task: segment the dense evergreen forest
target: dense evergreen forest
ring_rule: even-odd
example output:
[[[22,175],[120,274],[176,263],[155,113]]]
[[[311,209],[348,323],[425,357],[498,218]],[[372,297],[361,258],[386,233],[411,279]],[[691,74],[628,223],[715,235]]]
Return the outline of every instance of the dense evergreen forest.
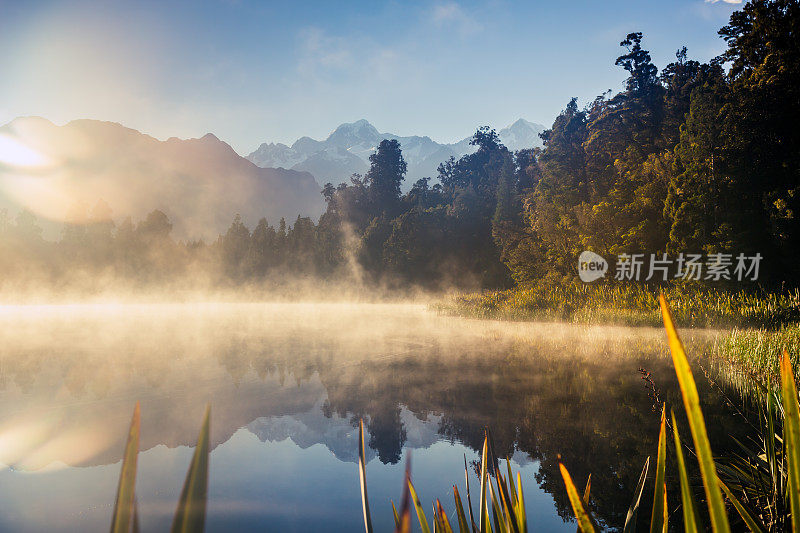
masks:
[[[136,224],[128,219],[116,226],[104,201],[86,212],[86,224],[65,225],[60,242],[44,241],[34,215],[0,213],[0,269],[10,281],[38,274],[57,282],[83,272],[93,276],[98,272],[147,282],[203,272],[210,281],[253,282],[279,276],[336,278],[428,287],[507,287],[511,285],[575,280],[577,255],[587,249],[609,258],[624,253],[719,253],[763,255],[761,282],[794,284],[800,260],[800,37],[800,3],[796,0],[753,0],[734,13],[719,33],[728,45],[724,53],[706,64],[691,60],[685,47],[677,51],[675,60],[660,70],[653,63],[641,33],[627,34],[615,64],[628,73],[623,91],[604,93],[582,108],[573,97],[543,136],[544,147],[510,152],[488,126],[475,131],[473,153],[441,163],[437,176],[418,180],[405,195],[400,193],[406,167],[398,141],[384,139],[370,158],[370,171],[336,187],[327,183],[322,192],[328,207],[317,223],[304,216],[275,228],[262,219],[251,231],[237,215],[227,232],[212,243],[173,241],[170,220],[158,210]]]

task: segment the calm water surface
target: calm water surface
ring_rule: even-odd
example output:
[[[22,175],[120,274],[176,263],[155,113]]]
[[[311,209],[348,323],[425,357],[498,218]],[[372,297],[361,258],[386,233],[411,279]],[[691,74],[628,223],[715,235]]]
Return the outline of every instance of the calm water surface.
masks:
[[[680,401],[662,330],[541,324],[513,324],[441,317],[415,305],[270,304],[0,306],[0,531],[101,531],[108,530],[128,425],[135,401],[141,401],[142,423],[137,494],[143,531],[168,531],[207,402],[212,405],[210,474],[207,531],[357,531],[362,527],[357,469],[357,419],[364,417],[368,432],[368,487],[377,531],[392,530],[390,499],[400,499],[405,459],[412,456],[412,477],[425,505],[438,496],[452,512],[452,483],[464,484],[463,460],[476,461],[485,425],[493,430],[498,455],[511,458],[512,469],[521,471],[533,531],[575,531],[556,461],[559,453],[579,485],[592,473],[593,511],[609,529],[622,525],[644,458],[655,453],[659,416],[638,369],[651,371],[659,398],[680,411]],[[743,426],[699,373],[698,379],[712,441],[722,447]],[[688,343],[699,354],[709,335],[686,333]]]

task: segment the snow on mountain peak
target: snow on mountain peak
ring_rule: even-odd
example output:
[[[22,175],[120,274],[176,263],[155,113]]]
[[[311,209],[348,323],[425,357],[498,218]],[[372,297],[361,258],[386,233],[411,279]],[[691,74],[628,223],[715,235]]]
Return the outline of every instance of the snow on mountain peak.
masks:
[[[369,156],[374,153],[378,144],[384,139],[395,139],[399,141],[408,166],[406,183],[412,183],[422,177],[435,176],[438,165],[452,156],[457,158],[474,151],[475,147],[469,145],[470,136],[456,143],[439,143],[426,136],[411,136],[403,137],[388,133],[382,133],[364,118],[354,122],[340,124],[323,142],[307,137],[301,137],[291,147],[281,144],[263,144],[246,158],[260,167],[279,167],[309,171],[322,183],[326,181],[337,182],[346,181],[352,173],[364,173],[369,166]],[[518,120],[497,132],[501,141],[512,151],[542,145],[539,134],[545,127],[522,119]]]

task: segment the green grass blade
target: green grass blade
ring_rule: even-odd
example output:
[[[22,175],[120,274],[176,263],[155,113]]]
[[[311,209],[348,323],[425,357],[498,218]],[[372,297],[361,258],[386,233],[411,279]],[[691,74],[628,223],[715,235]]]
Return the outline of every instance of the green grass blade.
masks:
[[[676,450],[676,458],[678,466],[680,482],[682,507],[684,523],[684,528],[687,533],[696,533],[701,529],[699,523],[696,506],[692,493],[684,458],[680,437],[674,412],[672,412],[671,416],[673,431],[674,442]]]
[[[591,485],[591,473],[588,477],[583,497],[583,502],[588,515],[590,513],[589,508],[589,504]],[[577,533],[580,533],[580,528],[578,525]]]
[[[408,487],[410,492],[411,500],[416,510],[419,522],[423,533],[430,533],[430,528],[427,522],[426,516],[416,492],[410,479],[408,481]]]
[[[399,524],[396,528],[395,533],[411,533],[410,499],[409,484],[410,484],[411,478],[410,472],[411,468],[410,452],[406,459],[405,477],[403,485],[403,492],[400,515],[399,516]]]
[[[727,497],[731,502],[745,523],[752,533],[764,533],[764,528],[758,524],[758,523],[729,489],[721,480],[718,480],[720,486]]]
[[[447,516],[439,499],[436,499],[436,508],[438,517],[438,522],[441,528],[444,533],[454,533],[451,525]]]
[[[395,525],[395,529],[398,529],[400,526],[400,517],[393,501],[394,500],[390,500],[392,508],[394,521]]]
[[[660,301],[662,316],[667,334],[670,349],[680,387],[685,408],[703,481],[710,518],[712,530],[718,533],[729,533],[730,527],[721,492],[717,482],[717,474],[700,404],[699,397],[688,360],[677,332],[671,312],[664,296],[660,294]]]
[[[623,533],[634,533],[636,530],[636,524],[638,515],[638,511],[649,467],[650,458],[648,457],[645,462],[636,488],[634,492],[634,498],[630,506],[626,516],[626,520],[623,529]]]
[[[491,526],[489,525],[487,504],[486,499],[487,463],[488,459],[488,436],[486,436],[484,442],[482,453],[481,470],[480,491],[479,514],[479,528],[481,533],[487,533]]]
[[[202,532],[204,528],[208,486],[209,436],[210,404],[206,409],[201,429],[190,467],[187,474],[171,529],[171,533],[191,533]]]
[[[456,514],[459,526],[459,533],[469,533],[470,529],[467,520],[463,507],[460,495],[457,487],[453,484],[454,497],[456,508]]]
[[[366,462],[365,455],[364,432],[364,426],[363,419],[359,419],[359,474],[361,491],[362,507],[365,529],[366,533],[373,533],[370,511],[367,492],[367,485],[365,467]]]
[[[496,530],[500,533],[509,533],[507,526],[506,515],[502,511],[494,490],[491,480],[488,485],[491,499],[492,509],[492,514],[494,521]]]
[[[466,455],[464,453],[465,480],[467,495],[468,512],[469,514],[471,527],[473,532],[478,531],[474,518],[471,500],[469,480],[469,472],[467,464]]]
[[[110,531],[114,533],[129,533],[132,520],[136,514],[135,501],[135,489],[140,429],[140,406],[138,401],[135,406],[123,457],[118,485],[117,493]]]
[[[520,532],[527,533],[527,523],[525,505],[520,473],[518,471],[517,476],[517,484],[518,504],[517,513],[518,525]]]
[[[657,458],[654,493],[650,527],[650,533],[661,533],[664,528],[664,503],[666,455],[665,404],[662,407],[662,411],[660,423]]]
[[[788,486],[790,495],[791,523],[794,532],[800,532],[800,410],[796,385],[788,353],[784,351],[780,363],[781,391],[784,412],[784,436],[785,454],[788,464]]]
[[[509,486],[509,490],[513,505],[516,506],[518,501],[518,496],[515,489],[514,484],[514,477],[511,469],[509,457],[506,457],[506,461]]]
[[[567,493],[578,523],[579,528],[582,533],[593,533],[595,530],[591,521],[583,505],[577,489],[574,484],[571,477],[563,463],[559,462],[560,471],[566,487]]]
[[[134,504],[132,524],[132,530],[131,528],[132,533],[140,533],[140,529],[138,509],[138,503],[135,497]]]

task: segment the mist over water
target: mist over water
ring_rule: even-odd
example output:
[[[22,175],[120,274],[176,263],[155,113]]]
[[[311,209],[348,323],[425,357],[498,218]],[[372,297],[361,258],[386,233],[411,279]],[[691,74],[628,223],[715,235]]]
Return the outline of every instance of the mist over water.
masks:
[[[547,530],[575,528],[562,520],[571,514],[556,467],[559,452],[579,483],[592,473],[597,516],[609,525],[621,524],[645,457],[655,452],[658,418],[638,369],[650,370],[662,400],[678,406],[679,397],[661,329],[575,326],[550,323],[504,323],[437,316],[421,304],[275,303],[95,304],[9,306],[0,308],[0,465],[0,498],[9,503],[0,513],[0,530],[103,530],[108,527],[130,415],[137,399],[143,408],[137,493],[144,530],[168,528],[207,403],[212,405],[208,531],[257,530],[276,524],[286,530],[350,531],[360,527],[360,502],[357,474],[357,419],[364,416],[367,432],[369,494],[379,529],[392,523],[388,498],[399,499],[405,458],[412,453],[412,474],[423,499],[447,498],[453,483],[463,484],[463,455],[476,460],[484,426],[492,428],[498,453],[522,470],[531,511]],[[701,391],[713,439],[734,429],[735,422],[711,389]],[[707,344],[709,335],[699,331],[687,340],[691,349]]]

